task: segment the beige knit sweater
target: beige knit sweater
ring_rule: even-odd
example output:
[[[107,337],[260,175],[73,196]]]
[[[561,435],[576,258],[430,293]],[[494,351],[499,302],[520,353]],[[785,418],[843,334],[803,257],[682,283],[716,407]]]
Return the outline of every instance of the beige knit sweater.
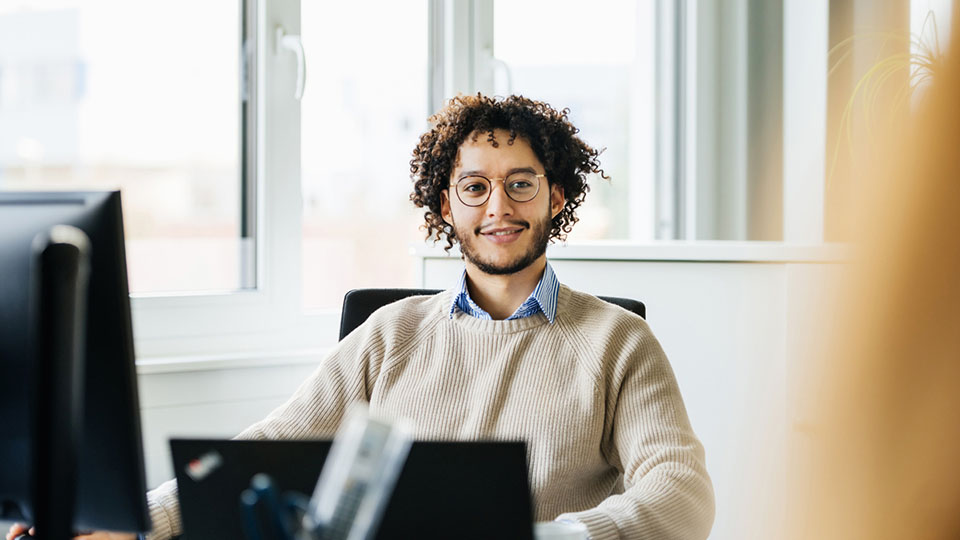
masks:
[[[481,320],[459,312],[449,318],[453,290],[430,297],[413,297],[384,307],[342,341],[286,403],[238,436],[249,439],[287,439],[328,438],[334,434],[349,402],[368,401],[373,412],[413,419],[418,439],[472,440],[477,439],[526,440],[536,520],[573,519],[586,524],[593,540],[622,538],[697,539],[708,536],[714,513],[712,485],[705,469],[703,449],[690,426],[675,378],[661,347],[642,318],[592,296],[560,286],[556,321],[551,325],[543,314],[510,321]],[[164,539],[181,532],[175,481],[167,482],[148,494],[154,530],[149,539]]]

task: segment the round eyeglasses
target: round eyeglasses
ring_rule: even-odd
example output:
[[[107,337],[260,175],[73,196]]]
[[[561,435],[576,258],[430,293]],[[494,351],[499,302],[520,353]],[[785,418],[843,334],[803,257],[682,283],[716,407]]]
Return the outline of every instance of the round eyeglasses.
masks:
[[[530,172],[516,172],[504,178],[489,179],[482,176],[474,175],[462,177],[454,184],[449,185],[455,187],[458,198],[466,206],[475,207],[485,204],[490,196],[493,181],[499,181],[503,182],[504,189],[508,197],[516,202],[527,202],[535,198],[539,191],[540,184],[539,180],[546,176],[542,174],[537,174]]]

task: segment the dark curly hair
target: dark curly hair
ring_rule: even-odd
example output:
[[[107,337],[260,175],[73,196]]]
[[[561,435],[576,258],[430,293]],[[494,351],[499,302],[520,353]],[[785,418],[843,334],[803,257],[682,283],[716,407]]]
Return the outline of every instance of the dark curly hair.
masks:
[[[588,173],[599,173],[604,179],[609,179],[600,167],[598,156],[602,150],[595,150],[577,136],[578,130],[568,120],[569,108],[558,111],[546,103],[518,96],[488,98],[479,93],[475,96],[459,96],[451,99],[444,108],[430,118],[432,128],[421,136],[410,163],[411,178],[415,188],[409,199],[418,207],[427,209],[424,214],[426,238],[438,241],[446,237],[448,251],[456,240],[453,228],[441,218],[441,192],[448,188],[459,149],[469,135],[475,142],[480,133],[486,133],[488,141],[496,148],[498,144],[493,130],[502,129],[510,132],[509,145],[519,136],[529,143],[534,153],[544,166],[548,183],[562,186],[565,198],[563,210],[552,219],[550,238],[563,241],[578,219],[575,213],[590,189],[585,180]]]

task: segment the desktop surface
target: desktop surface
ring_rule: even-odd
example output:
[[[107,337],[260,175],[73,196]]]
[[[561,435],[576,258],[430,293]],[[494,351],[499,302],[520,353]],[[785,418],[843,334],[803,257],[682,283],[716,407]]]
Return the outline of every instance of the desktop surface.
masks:
[[[416,538],[423,539],[477,539],[500,538],[533,539],[532,505],[527,474],[525,443],[519,442],[419,442],[414,442],[386,509],[376,539],[383,540]],[[270,475],[281,491],[294,491],[307,496],[312,493],[331,445],[330,441],[257,441],[172,439],[171,446],[178,484],[185,540],[242,539],[240,493],[249,486],[251,477],[262,472]]]

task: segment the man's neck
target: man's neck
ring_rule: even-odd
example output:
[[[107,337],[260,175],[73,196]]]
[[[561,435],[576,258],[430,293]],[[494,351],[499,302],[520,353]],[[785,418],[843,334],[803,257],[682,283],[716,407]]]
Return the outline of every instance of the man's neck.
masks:
[[[495,320],[503,320],[513,314],[516,310],[532,293],[543,276],[546,264],[545,254],[527,267],[517,273],[506,275],[492,275],[483,272],[469,262],[466,262],[467,286],[472,300]]]

